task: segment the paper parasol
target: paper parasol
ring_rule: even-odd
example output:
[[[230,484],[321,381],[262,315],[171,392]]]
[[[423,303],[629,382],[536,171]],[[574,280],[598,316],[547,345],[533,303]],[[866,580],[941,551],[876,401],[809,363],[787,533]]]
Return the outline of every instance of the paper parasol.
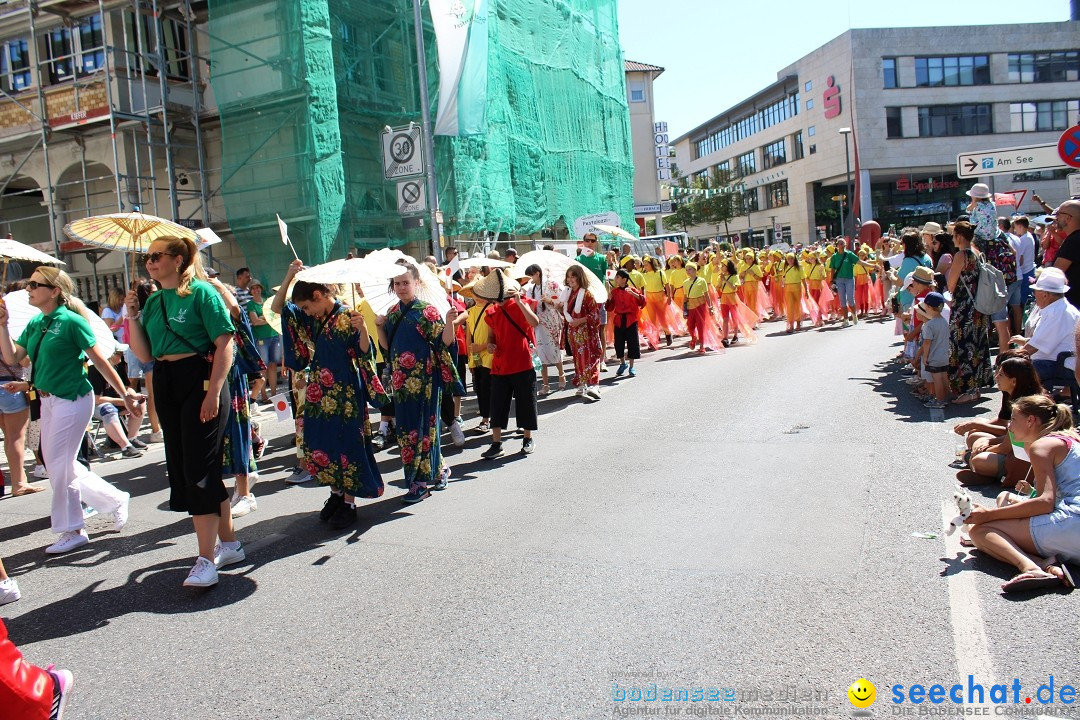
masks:
[[[65,265],[66,263],[55,258],[28,245],[9,238],[0,239],[0,258],[7,260],[15,260],[24,261],[42,264],[54,264]]]
[[[601,224],[597,224],[592,226],[594,230],[607,234],[630,240],[637,240],[631,233],[616,226]]]
[[[548,250],[535,250],[526,253],[520,257],[514,266],[515,277],[524,277],[525,269],[534,264],[538,265],[542,270],[545,280],[552,280],[561,285],[564,283],[567,268],[573,265],[582,268],[591,294],[597,303],[602,303],[607,300],[608,294],[604,283],[588,268],[576,260],[556,251]]]
[[[497,259],[491,259],[484,257],[472,257],[474,258],[462,259],[459,264],[461,269],[467,269],[484,267],[495,268],[504,268],[513,266],[515,264],[508,261]]]
[[[27,290],[20,290],[4,295],[3,300],[8,310],[8,328],[9,336],[14,340],[21,336],[30,321],[41,312],[30,304]],[[96,345],[107,358],[116,351],[116,342],[115,337],[103,319],[88,311],[90,325],[96,340]]]
[[[64,227],[64,233],[73,240],[108,249],[131,253],[145,252],[153,241],[163,236],[176,236],[188,238],[198,245],[200,239],[194,231],[162,218],[137,212],[94,216],[71,222]]]
[[[420,263],[396,250],[388,249],[381,249],[367,255],[364,259],[392,259],[403,258],[411,265],[417,268],[420,278],[416,294],[416,298],[435,307],[443,318],[450,307],[446,290],[439,278],[427,265]],[[389,290],[389,281],[384,281],[381,287],[372,286],[370,290],[364,286],[364,295],[376,315],[384,315],[399,301],[395,293]]]

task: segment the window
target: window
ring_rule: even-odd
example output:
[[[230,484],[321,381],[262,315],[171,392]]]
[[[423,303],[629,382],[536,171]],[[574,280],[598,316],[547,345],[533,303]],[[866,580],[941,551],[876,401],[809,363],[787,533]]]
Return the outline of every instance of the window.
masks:
[[[796,92],[738,120],[732,121],[720,129],[712,131],[705,136],[693,141],[697,158],[704,157],[722,148],[745,139],[774,125],[785,121],[798,115],[800,98],[799,93]]]
[[[736,165],[736,175],[739,177],[744,177],[756,172],[756,164],[754,150],[742,155],[735,159]]]
[[[788,180],[782,180],[777,182],[767,185],[765,189],[766,199],[766,207],[769,209],[787,206],[789,204],[788,191]]]
[[[645,101],[645,93],[644,84],[640,82],[632,82],[630,85],[630,102],[634,102],[636,103]]]
[[[896,71],[896,58],[889,57],[882,59],[884,89],[894,89],[898,87]]]
[[[15,39],[0,44],[0,84],[6,92],[18,92],[32,86],[32,79],[28,47],[28,41],[24,39]]]
[[[899,138],[903,137],[901,107],[885,107],[886,116],[887,138]]]
[[[1015,83],[1074,82],[1080,80],[1080,51],[1008,54],[1009,81]]]
[[[812,91],[812,81],[807,81],[804,87],[804,91],[808,93]]]
[[[100,15],[93,15],[82,21],[78,27],[78,37],[80,69],[82,73],[89,74],[103,67],[105,63],[104,37]]]
[[[786,140],[782,139],[768,145],[762,147],[763,169],[768,169],[787,163],[786,144]]]
[[[164,46],[162,50],[167,77],[179,80],[190,80],[190,53],[187,33],[184,25],[170,18],[163,18],[160,25],[161,33]],[[156,56],[157,40],[153,19],[144,15],[140,17],[141,30],[136,30],[134,15],[129,12],[124,14],[127,27],[129,61],[136,70],[141,70],[143,61],[139,54],[137,32],[141,32],[144,51],[147,55],[147,75],[157,75],[159,60]]]
[[[51,85],[66,80],[73,76],[72,67],[72,48],[70,31],[65,27],[48,33],[44,38],[45,48],[45,56],[49,59],[48,72]]]
[[[49,32],[44,38],[44,57],[48,60],[47,64],[50,83],[55,84],[71,78],[76,75],[89,75],[104,66],[105,60],[103,28],[100,15],[93,15],[82,20],[73,28],[62,28]]]
[[[807,99],[806,104],[806,109],[809,110],[813,109],[814,105],[814,102],[812,98],[811,99]]]
[[[794,160],[800,160],[805,157],[802,130],[793,135],[793,140]]]
[[[915,57],[916,79],[916,87],[968,86],[990,84],[990,75],[988,55],[973,56]]]
[[[809,126],[807,132],[807,136],[811,137],[815,136],[816,132],[816,126]]]
[[[752,189],[744,192],[741,197],[741,214],[748,214],[752,212],[756,212],[760,209],[759,204],[757,189]]]
[[[950,105],[923,107],[918,108],[920,137],[935,137],[991,134],[993,130],[992,126],[991,105],[987,104],[977,105]]]
[[[816,154],[817,149],[816,148],[816,144],[811,144],[809,147],[809,154],[811,155]]]
[[[1080,101],[1072,100],[1068,101],[1047,101],[1010,104],[1010,132],[1034,132],[1039,131],[1062,130],[1080,122]]]

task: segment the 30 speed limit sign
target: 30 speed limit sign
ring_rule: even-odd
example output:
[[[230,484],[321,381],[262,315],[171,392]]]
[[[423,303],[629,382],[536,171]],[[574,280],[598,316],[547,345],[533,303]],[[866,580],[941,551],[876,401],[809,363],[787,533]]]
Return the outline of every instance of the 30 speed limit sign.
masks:
[[[422,143],[420,128],[416,126],[407,126],[400,128],[386,128],[382,133],[382,149],[384,173],[384,177],[388,180],[424,174]]]

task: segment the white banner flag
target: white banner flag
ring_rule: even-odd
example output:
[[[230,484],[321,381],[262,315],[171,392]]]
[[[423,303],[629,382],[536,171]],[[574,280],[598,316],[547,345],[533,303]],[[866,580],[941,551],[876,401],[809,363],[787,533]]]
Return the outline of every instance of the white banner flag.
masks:
[[[428,0],[436,38],[440,69],[439,98],[434,134],[457,136],[480,134],[484,132],[487,88],[488,22],[488,0]]]

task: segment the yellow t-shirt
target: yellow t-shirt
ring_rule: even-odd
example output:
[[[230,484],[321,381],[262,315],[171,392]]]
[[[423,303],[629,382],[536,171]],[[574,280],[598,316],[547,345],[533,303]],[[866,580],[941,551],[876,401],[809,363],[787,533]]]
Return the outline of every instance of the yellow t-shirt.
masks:
[[[760,264],[755,264],[746,267],[744,274],[744,284],[754,284],[760,282],[764,275],[762,268]]]
[[[800,267],[790,266],[792,267],[785,267],[782,274],[783,282],[785,286],[797,285],[801,284],[806,277],[805,271]]]
[[[675,269],[667,270],[667,284],[677,289],[683,287],[688,277],[688,275],[684,268],[679,268]]]
[[[809,270],[805,272],[806,279],[813,281],[823,281],[826,277],[826,271],[824,266],[820,263],[815,265],[810,266]]]
[[[490,369],[492,365],[493,353],[487,350],[486,347],[490,341],[490,327],[482,315],[488,304],[479,302],[467,310],[467,339],[470,332],[472,336],[472,342],[485,347],[479,354],[479,363],[482,367]],[[477,356],[470,352],[469,359],[469,368],[477,368]]]
[[[717,286],[722,294],[728,294],[733,295],[737,293],[738,288],[742,283],[737,274],[736,275],[722,276],[717,284]]]
[[[685,280],[682,287],[687,299],[695,299],[700,298],[706,295],[708,290],[708,283],[704,279],[699,277],[693,280],[689,279]]]
[[[631,284],[636,288],[643,289],[646,285],[646,280],[644,275],[639,270],[632,270],[634,271],[629,271]]]
[[[663,273],[656,271],[643,273],[644,283],[644,288],[646,292],[664,292],[665,280]]]

